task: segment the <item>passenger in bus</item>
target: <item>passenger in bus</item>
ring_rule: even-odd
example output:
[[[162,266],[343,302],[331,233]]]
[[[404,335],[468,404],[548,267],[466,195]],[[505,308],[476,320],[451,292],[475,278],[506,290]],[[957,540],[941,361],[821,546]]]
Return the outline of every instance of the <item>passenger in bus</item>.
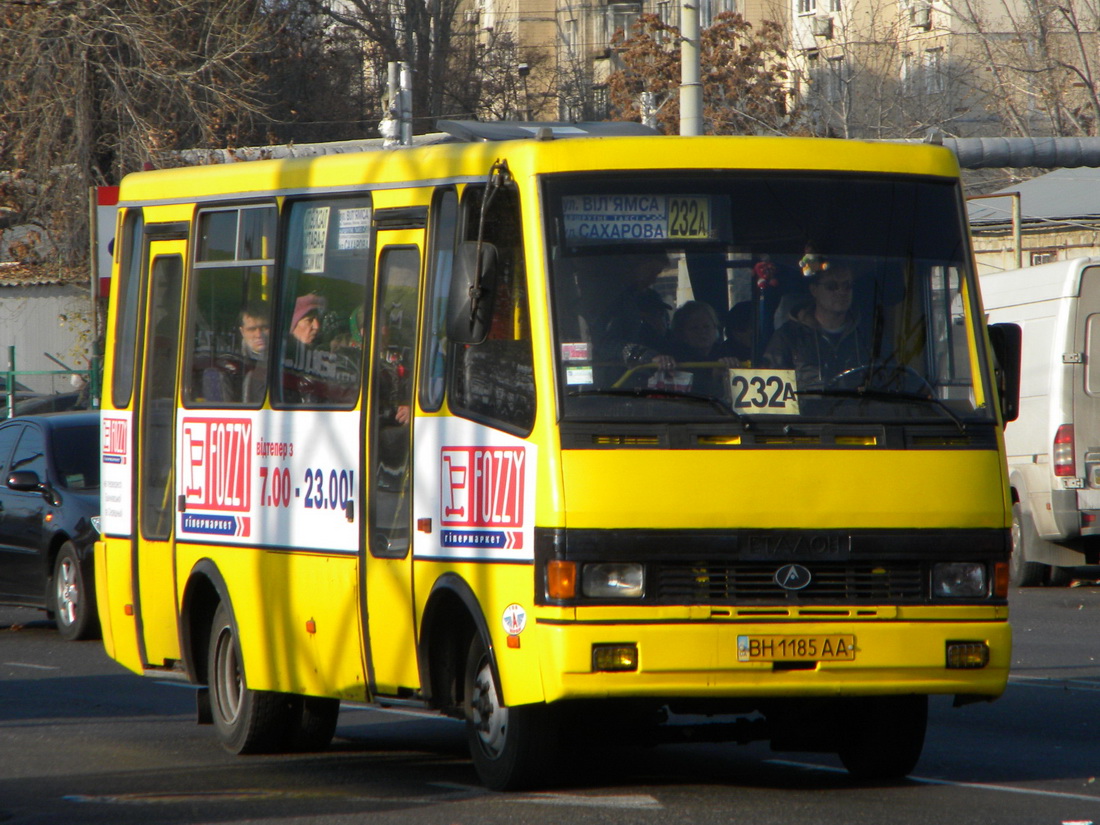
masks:
[[[267,301],[255,300],[247,303],[239,314],[239,330],[242,338],[241,349],[244,360],[241,400],[248,405],[262,402],[266,388],[266,366],[270,342],[270,309]]]
[[[411,419],[412,393],[405,359],[410,350],[402,342],[402,318],[392,310],[378,332],[376,368],[376,412],[378,429],[377,452],[377,483],[380,488],[398,491],[404,489],[409,457],[409,437],[408,426]]]
[[[726,337],[716,345],[715,352],[719,357],[736,359],[738,366],[751,366],[753,351],[754,327],[755,318],[753,301],[747,300],[738,303],[728,310],[723,321],[723,330]]]
[[[252,301],[238,313],[238,329],[241,339],[236,353],[218,358],[202,371],[202,400],[210,402],[245,403],[257,403],[263,400],[265,389],[266,360],[270,336],[269,311],[265,301]]]
[[[665,354],[673,358],[677,367],[694,362],[714,362],[713,366],[682,367],[692,375],[690,390],[694,392],[724,397],[727,370],[740,365],[737,359],[721,355],[719,349],[721,342],[720,330],[717,313],[711,305],[703,301],[690,300],[677,309],[672,318],[671,329],[665,349]]]
[[[365,325],[365,307],[361,304],[348,318],[346,329],[334,335],[329,345],[332,352],[342,354],[358,363],[364,343]]]
[[[672,367],[674,359],[664,353],[668,332],[670,307],[653,287],[660,275],[669,266],[667,256],[662,253],[657,255],[626,255],[600,260],[619,288],[609,306],[594,326],[594,345],[597,361],[633,366],[655,361],[664,367]]]
[[[797,390],[820,389],[841,374],[865,364],[870,360],[869,340],[860,318],[852,309],[854,281],[853,271],[846,265],[819,256],[815,267],[810,268],[806,275],[811,300],[794,306],[788,320],[779,327],[773,335],[763,356],[765,366],[796,371]]]
[[[323,296],[315,293],[310,293],[297,298],[292,316],[283,360],[284,374],[284,400],[294,403],[314,403],[323,400],[322,385],[319,379],[323,372],[317,358],[318,353],[315,348],[320,333],[323,314],[327,305]]]
[[[303,346],[312,346],[316,344],[321,328],[321,319],[326,307],[326,301],[322,296],[315,293],[310,293],[299,297],[296,301],[290,328],[290,336]]]

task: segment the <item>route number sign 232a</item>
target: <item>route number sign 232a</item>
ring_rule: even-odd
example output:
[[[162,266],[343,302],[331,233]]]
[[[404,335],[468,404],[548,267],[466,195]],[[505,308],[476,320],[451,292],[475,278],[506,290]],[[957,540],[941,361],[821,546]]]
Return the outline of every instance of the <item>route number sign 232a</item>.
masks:
[[[734,411],[757,414],[776,414],[799,415],[799,407],[795,374],[795,370],[742,368],[729,370],[729,378],[732,394],[731,401]]]

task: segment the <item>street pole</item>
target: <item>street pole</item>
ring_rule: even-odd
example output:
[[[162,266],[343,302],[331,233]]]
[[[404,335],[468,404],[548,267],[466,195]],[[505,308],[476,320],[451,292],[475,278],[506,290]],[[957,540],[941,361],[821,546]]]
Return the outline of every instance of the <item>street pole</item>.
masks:
[[[699,44],[699,8],[692,0],[688,0],[682,4],[681,21],[681,32],[682,36],[681,51],[680,124],[680,134],[684,136],[697,136],[702,134],[702,111]]]

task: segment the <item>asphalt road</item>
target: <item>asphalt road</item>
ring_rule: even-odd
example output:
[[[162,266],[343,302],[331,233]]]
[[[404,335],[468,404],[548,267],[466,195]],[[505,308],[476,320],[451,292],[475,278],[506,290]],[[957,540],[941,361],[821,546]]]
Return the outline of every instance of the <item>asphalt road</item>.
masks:
[[[924,755],[910,780],[890,786],[858,786],[828,754],[774,754],[764,745],[678,745],[633,752],[613,752],[572,785],[543,793],[497,794],[482,789],[467,758],[461,724],[447,720],[345,706],[332,749],[314,755],[234,757],[220,750],[210,728],[195,725],[193,692],[186,687],[142,679],[109,660],[97,642],[63,643],[38,612],[0,607],[0,823],[278,823],[338,825],[345,823],[532,823],[654,823],[830,823],[981,823],[1100,823],[1100,586],[1013,592],[1014,668],[1008,692],[997,702],[952,709],[949,698],[934,698]]]

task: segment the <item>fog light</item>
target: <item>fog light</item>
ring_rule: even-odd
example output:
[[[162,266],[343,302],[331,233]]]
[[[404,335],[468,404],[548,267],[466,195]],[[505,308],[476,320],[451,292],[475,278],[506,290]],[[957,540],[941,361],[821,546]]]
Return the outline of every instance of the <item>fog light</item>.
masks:
[[[582,578],[582,591],[585,596],[596,598],[641,598],[644,592],[644,578],[643,565],[636,563],[620,563],[599,563],[587,564],[583,567]]]
[[[620,644],[601,644],[593,645],[592,652],[592,666],[594,672],[627,671],[636,671],[638,666],[638,653],[636,643],[622,643]]]
[[[989,647],[985,642],[962,641],[948,641],[946,647],[946,668],[951,669],[978,669],[983,668],[989,663]]]
[[[935,597],[948,598],[980,598],[987,594],[988,585],[985,565],[981,563],[970,563],[955,562],[934,564],[932,578],[932,592]]]

